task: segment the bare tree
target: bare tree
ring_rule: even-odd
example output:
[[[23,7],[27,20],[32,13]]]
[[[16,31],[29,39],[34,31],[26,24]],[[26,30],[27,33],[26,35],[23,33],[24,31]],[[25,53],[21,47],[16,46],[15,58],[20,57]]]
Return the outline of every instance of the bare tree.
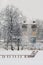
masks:
[[[4,21],[3,23],[2,21],[3,27],[3,29],[4,33],[3,31],[4,35],[4,40],[8,39],[7,40],[7,48],[10,41],[11,45],[11,49],[13,50],[13,45],[12,47],[13,40],[13,36],[14,38],[14,43],[16,38],[16,40],[18,47],[18,51],[19,49],[19,45],[21,38],[21,34],[22,36],[21,32],[21,28],[19,22],[22,21],[23,18],[21,14],[17,11],[19,10],[17,9],[12,6],[11,7],[7,6],[0,14],[0,20],[3,19]],[[21,15],[21,17],[19,16]],[[5,36],[5,34],[6,34],[6,35]]]

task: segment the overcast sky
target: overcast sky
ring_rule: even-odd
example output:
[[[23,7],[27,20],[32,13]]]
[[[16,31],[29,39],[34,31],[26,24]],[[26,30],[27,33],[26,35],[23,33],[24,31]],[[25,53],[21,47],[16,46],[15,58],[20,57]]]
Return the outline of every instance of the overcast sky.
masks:
[[[11,5],[11,4],[15,6],[16,8],[20,8],[19,9],[23,14],[25,16],[29,18],[27,19],[42,19],[43,21],[43,0],[0,0],[0,8],[4,7],[9,4]]]

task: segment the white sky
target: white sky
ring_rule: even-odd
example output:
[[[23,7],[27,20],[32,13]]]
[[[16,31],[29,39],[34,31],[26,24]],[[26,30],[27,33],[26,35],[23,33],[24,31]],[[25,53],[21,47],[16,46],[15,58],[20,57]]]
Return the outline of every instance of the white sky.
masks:
[[[15,8],[19,8],[19,9],[23,14],[24,16],[29,17],[27,18],[32,20],[33,19],[42,19],[43,21],[43,0],[0,0],[0,8],[4,7],[9,4],[11,4],[15,6],[17,7]]]

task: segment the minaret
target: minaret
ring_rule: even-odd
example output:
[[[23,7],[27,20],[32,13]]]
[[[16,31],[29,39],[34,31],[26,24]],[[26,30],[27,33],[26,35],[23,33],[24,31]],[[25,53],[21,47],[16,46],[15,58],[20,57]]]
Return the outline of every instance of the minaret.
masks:
[[[37,25],[35,21],[33,21],[33,23],[31,25],[31,41],[32,43],[36,43],[36,39],[37,33]]]
[[[27,31],[28,25],[26,21],[23,21],[22,26],[22,44],[23,48],[27,48],[28,44],[28,29]]]

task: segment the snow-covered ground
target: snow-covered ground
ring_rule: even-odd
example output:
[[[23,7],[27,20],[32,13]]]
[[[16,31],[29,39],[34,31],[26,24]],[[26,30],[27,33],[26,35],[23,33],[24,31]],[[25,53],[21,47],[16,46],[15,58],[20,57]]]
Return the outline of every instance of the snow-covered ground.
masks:
[[[38,51],[38,52],[35,56],[34,58],[0,58],[0,65],[7,65],[5,64],[10,65],[8,64],[13,65],[11,64],[16,65],[43,65],[43,51]],[[10,50],[8,51],[2,50],[4,51],[0,51],[0,54],[14,54],[16,52],[17,54],[17,51],[15,51],[15,52]],[[21,51],[20,50],[20,54],[22,52],[23,55],[24,53],[25,52],[26,54],[30,53],[29,54],[31,53],[31,49],[30,51],[25,50],[27,51]],[[18,51],[18,53],[19,53],[19,52]]]
[[[32,50],[27,51],[29,50],[18,50],[20,51],[16,50],[12,51],[13,50],[6,50],[1,48],[0,51],[0,55],[30,55],[32,52]]]
[[[26,42],[28,43],[20,46],[18,47],[21,49],[23,45],[23,49],[26,49],[31,50],[29,49],[33,50],[31,49],[37,50],[35,49],[39,50],[37,49],[41,50],[39,49],[43,50],[43,43],[38,43],[40,42],[36,43],[30,43]],[[6,47],[7,43],[1,42],[0,42],[0,48],[6,48],[7,46]],[[17,50],[18,46],[14,43],[12,43],[12,46],[15,47],[13,48]],[[8,50],[11,46],[11,43],[8,44]],[[22,42],[22,44],[23,44],[23,43]],[[27,46],[27,44],[28,44],[28,45]]]
[[[28,45],[23,45],[23,49],[34,50],[43,50],[43,43],[28,43]],[[7,44],[6,46],[7,43],[5,43],[1,42],[0,45],[0,50],[1,48],[6,49],[7,48]],[[16,49],[17,51],[18,47],[15,43],[12,43],[12,45],[15,51]],[[11,44],[9,42],[8,47],[8,49],[11,49]],[[22,48],[22,46],[19,46],[20,51]]]

